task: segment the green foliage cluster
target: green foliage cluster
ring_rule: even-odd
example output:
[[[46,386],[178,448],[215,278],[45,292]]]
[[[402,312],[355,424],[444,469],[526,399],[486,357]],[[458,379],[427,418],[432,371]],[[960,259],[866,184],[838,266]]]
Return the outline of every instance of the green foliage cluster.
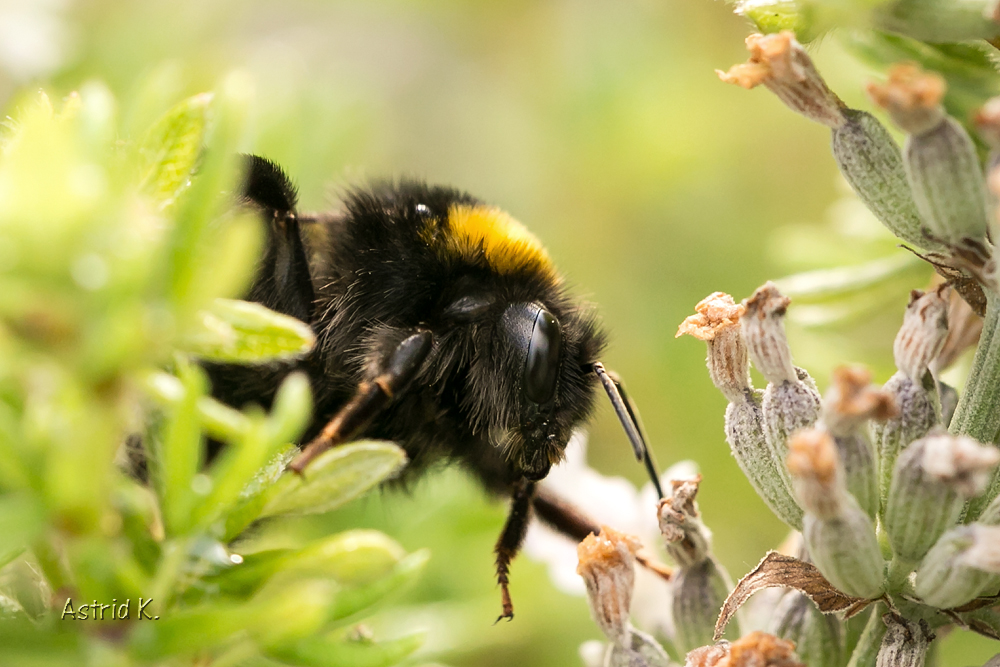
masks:
[[[257,409],[236,410],[212,400],[198,359],[261,364],[304,353],[315,342],[306,325],[253,304],[228,300],[246,286],[260,244],[259,222],[233,211],[234,160],[243,130],[248,84],[242,76],[230,76],[214,94],[197,95],[172,108],[135,141],[119,141],[115,99],[102,85],[89,84],[54,108],[44,94],[23,102],[3,133],[0,164],[0,665],[391,665],[411,654],[422,641],[418,634],[381,642],[348,627],[416,578],[428,558],[425,552],[409,554],[381,532],[358,530],[298,541],[285,548],[255,551],[246,537],[252,524],[334,509],[391,476],[405,464],[404,452],[391,443],[359,442],[326,453],[303,479],[284,470],[311,413],[310,385],[304,376],[292,375],[282,384],[269,414]],[[208,436],[228,445],[213,462],[204,462]]]

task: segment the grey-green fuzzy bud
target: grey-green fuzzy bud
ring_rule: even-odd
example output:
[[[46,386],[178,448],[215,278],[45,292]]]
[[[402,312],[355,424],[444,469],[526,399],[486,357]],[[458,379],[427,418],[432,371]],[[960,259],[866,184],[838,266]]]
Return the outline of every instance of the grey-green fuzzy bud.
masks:
[[[803,512],[793,496],[785,474],[785,464],[768,444],[764,433],[762,403],[761,399],[763,392],[756,390],[737,402],[732,402],[727,406],[725,420],[726,439],[738,464],[757,493],[776,516],[792,528],[801,531]]]
[[[1000,452],[996,448],[982,445],[969,437],[938,434],[925,437],[915,442],[900,454],[894,470],[885,511],[884,524],[894,555],[914,562],[922,558],[942,534],[959,519],[965,500],[982,493],[990,478],[991,472],[1000,460]]]
[[[899,409],[898,414],[883,422],[877,422],[873,425],[874,441],[880,464],[880,474],[879,493],[883,507],[888,496],[890,484],[897,457],[900,451],[916,440],[923,437],[935,427],[941,424],[941,417],[933,380],[928,374],[925,382],[916,380],[901,371],[893,375],[883,388],[892,395]]]
[[[765,390],[762,402],[762,410],[765,437],[775,459],[780,461],[787,459],[789,437],[801,429],[811,427],[818,420],[821,410],[821,398],[813,383],[800,380],[769,384]],[[790,486],[790,478],[786,466],[780,466],[779,471]]]
[[[923,667],[931,641],[934,637],[925,621],[914,623],[894,614],[890,613],[885,615],[881,618],[887,627],[887,631],[883,638],[876,662],[876,667]]]
[[[884,226],[899,238],[927,250],[942,251],[945,246],[928,238],[923,231],[923,223],[914,201],[911,187],[907,178],[899,148],[885,127],[872,115],[864,111],[845,109],[843,113],[847,121],[832,133],[832,148],[835,160],[842,174],[861,200]]]
[[[834,437],[836,443],[848,490],[871,517],[875,517],[879,507],[877,464],[866,426],[870,419],[883,420],[899,413],[892,395],[871,385],[871,373],[863,367],[844,366],[834,370],[831,386],[823,400],[823,412],[822,423]]]
[[[831,519],[821,519],[807,513],[804,522],[804,537],[810,553],[817,567],[830,583],[848,595],[870,599],[878,597],[884,590],[884,562],[877,541],[874,524],[868,514],[848,495],[841,516]]]
[[[855,597],[874,598],[882,593],[885,565],[877,540],[874,526],[870,517],[847,491],[836,445],[828,432],[817,428],[797,433],[791,441],[788,468],[794,478],[798,497],[806,511],[803,535],[809,554],[817,567],[827,580],[842,592]]]
[[[801,660],[812,667],[836,667],[841,665],[841,638],[840,623],[835,616],[821,613],[808,597],[798,591],[789,591],[782,598],[774,612],[768,632],[778,637],[795,642],[797,654]]]
[[[672,615],[675,633],[674,640],[675,644],[680,651],[685,652],[712,643],[716,621],[732,585],[723,568],[713,558],[707,558],[697,565],[689,568],[682,568],[677,571],[671,583],[672,605]],[[731,624],[725,636],[732,638],[739,635],[736,624]]]
[[[979,596],[996,581],[1000,568],[1000,527],[975,523],[950,529],[940,538],[925,556],[916,572],[915,593],[928,605],[944,609],[960,606]]]
[[[633,628],[630,633],[628,646],[622,646],[613,644],[608,647],[603,663],[604,667],[669,667],[673,665],[663,648],[659,645],[653,637]]]
[[[934,129],[908,137],[904,151],[904,163],[918,210],[934,236],[956,245],[967,239],[980,240],[986,236],[990,220],[987,207],[988,198],[983,173],[972,141],[963,127],[954,118],[946,117]]]

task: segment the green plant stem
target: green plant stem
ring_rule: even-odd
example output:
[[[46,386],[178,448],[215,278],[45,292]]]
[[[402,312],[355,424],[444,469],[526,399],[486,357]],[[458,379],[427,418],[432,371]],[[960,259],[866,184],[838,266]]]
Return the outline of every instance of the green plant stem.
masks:
[[[987,308],[982,331],[969,376],[949,428],[953,434],[970,436],[983,443],[995,443],[1000,429],[1000,354],[1000,295],[986,289]],[[1000,491],[1000,474],[995,470],[991,482],[985,493],[970,502],[966,515],[966,521],[975,519]]]
[[[987,290],[987,308],[982,331],[969,376],[950,425],[950,431],[957,435],[966,435],[985,443],[994,443],[1000,428],[1000,381],[1000,312],[1000,296]]]
[[[887,588],[890,593],[901,594],[912,593],[912,588],[909,582],[909,577],[917,565],[917,561],[913,561],[894,556],[890,562],[888,570],[887,583]]]
[[[169,597],[180,593],[174,584],[179,576],[189,551],[190,543],[189,539],[175,539],[163,545],[163,554],[154,579],[151,584],[149,596],[152,600],[151,607],[154,613],[162,612],[170,602]]]
[[[885,623],[881,620],[886,608],[884,602],[877,602],[873,610],[848,663],[848,667],[875,667],[878,653],[884,636],[887,630]]]

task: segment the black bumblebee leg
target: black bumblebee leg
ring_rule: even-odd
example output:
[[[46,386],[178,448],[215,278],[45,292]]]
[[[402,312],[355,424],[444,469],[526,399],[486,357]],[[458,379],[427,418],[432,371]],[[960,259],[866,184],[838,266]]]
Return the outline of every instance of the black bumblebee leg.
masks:
[[[502,613],[497,619],[496,623],[505,618],[509,620],[513,619],[513,607],[508,588],[509,580],[509,565],[520,549],[526,534],[529,523],[532,500],[535,492],[535,483],[522,479],[516,487],[512,496],[510,510],[502,532],[495,547],[497,581],[501,588],[502,604]]]
[[[625,391],[624,386],[616,375],[609,374],[600,362],[594,362],[593,369],[598,376],[631,443],[637,460],[643,462],[660,499],[665,498],[659,479],[659,475],[639,419],[637,410]]]
[[[267,221],[264,254],[259,263],[254,282],[245,298],[262,304],[271,309],[310,323],[313,313],[314,291],[308,257],[302,241],[299,216],[296,211],[297,193],[289,178],[275,163],[258,156],[242,155],[244,173],[240,194],[243,201],[261,210]]]
[[[399,343],[388,357],[383,369],[374,379],[361,383],[352,399],[330,420],[320,433],[288,466],[297,473],[302,473],[308,463],[323,452],[352,438],[365,427],[382,410],[389,404],[395,395],[406,387],[416,374],[432,349],[432,334],[427,331],[419,331],[412,334]]]
[[[536,516],[551,528],[577,543],[581,541],[591,534],[599,534],[600,526],[574,506],[541,485],[532,498],[533,506]],[[669,582],[672,576],[672,569],[656,559],[655,555],[642,548],[636,555],[636,559],[639,564]]]

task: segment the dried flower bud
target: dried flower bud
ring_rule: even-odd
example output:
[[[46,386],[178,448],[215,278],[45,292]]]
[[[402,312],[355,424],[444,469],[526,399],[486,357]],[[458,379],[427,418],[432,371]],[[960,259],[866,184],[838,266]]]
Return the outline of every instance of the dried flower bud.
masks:
[[[874,419],[882,421],[897,414],[898,409],[891,394],[870,384],[871,376],[869,371],[861,367],[841,367],[834,370],[832,384],[824,398],[822,423],[834,437],[845,476],[847,489],[870,516],[874,519],[879,508],[878,473],[874,451],[868,435],[867,420]]]
[[[829,433],[818,428],[797,433],[791,440],[788,467],[793,477],[798,496],[806,512],[803,535],[810,554],[817,567],[830,583],[848,595],[870,599],[878,596],[883,590],[884,563],[877,541],[874,526],[871,519],[846,490],[835,443]]]
[[[937,75],[925,73],[914,63],[893,66],[889,73],[889,80],[885,85],[871,84],[868,89],[874,101],[888,110],[896,123],[909,134],[904,151],[904,164],[917,209],[933,237],[958,247],[967,239],[978,241],[986,236],[990,220],[987,210],[987,194],[982,172],[974,144],[961,124],[945,114],[940,104],[945,88],[944,79]]]
[[[761,400],[762,392],[753,388],[750,382],[748,353],[739,320],[745,311],[745,306],[735,304],[731,296],[717,291],[696,305],[697,314],[689,317],[680,325],[677,335],[688,334],[706,342],[708,347],[708,369],[713,383],[729,400],[725,420],[726,437],[734,457],[753,487],[772,511],[790,526],[800,530],[802,512],[793,499],[787,480],[781,473],[784,467],[767,444],[763,428]]]
[[[923,230],[924,225],[913,199],[912,189],[907,178],[899,148],[885,127],[872,115],[863,111],[845,110],[846,123],[833,131],[832,146],[835,160],[842,174],[861,200],[884,226],[900,239],[926,249],[938,252],[945,250],[944,245],[927,237]]]
[[[672,600],[672,615],[674,627],[674,642],[679,650],[687,651],[712,642],[716,623],[721,609],[733,585],[724,569],[712,558],[706,558],[693,567],[677,569],[670,585]]]
[[[909,621],[895,614],[889,613],[882,616],[882,620],[887,625],[887,631],[883,638],[877,657],[876,667],[923,667],[931,641],[934,637],[925,621],[921,619],[919,623]]]
[[[913,443],[901,453],[894,470],[885,511],[884,526],[895,555],[906,560],[916,561],[923,557],[942,534],[959,519],[965,500],[981,493],[989,480],[991,472],[1000,460],[1000,452],[996,448],[981,445],[969,437],[940,434],[925,437]]]
[[[712,646],[706,646],[687,653],[685,667],[807,667],[796,657],[794,644],[760,631],[755,631],[734,642],[721,642]]]
[[[934,545],[922,560],[916,573],[915,593],[928,605],[944,609],[960,606],[981,595],[985,590],[995,587],[1000,566],[1000,527],[975,523],[956,527],[946,532]]]
[[[898,414],[898,409],[892,396],[887,392],[872,385],[870,371],[862,367],[843,366],[834,369],[831,386],[823,400],[823,423],[834,436],[845,435],[856,431],[870,419],[883,421]]]
[[[755,34],[746,37],[746,45],[751,54],[748,63],[734,66],[727,72],[716,71],[721,80],[749,89],[763,84],[777,96],[786,106],[810,119],[833,128],[840,127],[844,122],[842,111],[846,107],[826,85],[802,45],[797,42],[792,31],[783,31],[779,33],[767,35]]]
[[[808,597],[799,591],[792,590],[785,593],[775,610],[768,629],[773,635],[793,642],[801,659],[812,667],[837,667],[842,664],[841,657],[841,640],[840,623],[834,615],[822,613]]]
[[[686,334],[707,342],[708,350],[707,364],[712,382],[731,403],[743,399],[746,392],[753,390],[750,380],[747,350],[740,330],[739,321],[745,310],[745,306],[736,304],[730,295],[720,292],[715,292],[698,303],[696,307],[697,314],[687,317],[679,327],[676,337]]]
[[[631,627],[629,617],[634,581],[635,554],[641,547],[641,542],[636,538],[602,526],[600,535],[591,534],[578,545],[579,564],[577,570],[585,582],[593,618],[609,640],[618,645],[628,646]]]
[[[940,103],[943,98],[946,86],[944,79],[936,73],[926,73],[916,63],[901,63],[893,66],[889,71],[887,83],[881,84],[872,82],[867,85],[868,94],[876,104],[887,111],[897,125],[909,134],[920,134],[936,127],[944,119],[944,112]]]
[[[695,479],[673,480],[671,496],[660,501],[658,507],[658,519],[660,531],[665,540],[668,554],[681,568],[691,567],[701,562],[710,556],[710,533],[701,520],[695,500],[701,479],[699,474]]]
[[[784,317],[791,299],[781,294],[772,282],[768,281],[754,292],[752,296],[743,303],[745,311],[740,320],[745,341],[754,364],[769,383],[797,382],[797,378],[784,328]]]
[[[925,293],[919,290],[912,291],[902,325],[894,341],[893,351],[896,365],[899,370],[915,381],[922,380],[932,362],[937,357],[943,346],[948,335],[948,318],[950,290],[945,283],[936,289]]]
[[[745,303],[747,310],[741,319],[742,330],[753,362],[769,382],[762,400],[762,412],[765,436],[777,469],[786,485],[791,489],[791,481],[786,467],[782,463],[787,459],[789,435],[802,428],[811,426],[818,419],[821,405],[819,395],[812,380],[805,371],[794,366],[785,334],[783,322],[789,300],[769,281],[757,290]]]

